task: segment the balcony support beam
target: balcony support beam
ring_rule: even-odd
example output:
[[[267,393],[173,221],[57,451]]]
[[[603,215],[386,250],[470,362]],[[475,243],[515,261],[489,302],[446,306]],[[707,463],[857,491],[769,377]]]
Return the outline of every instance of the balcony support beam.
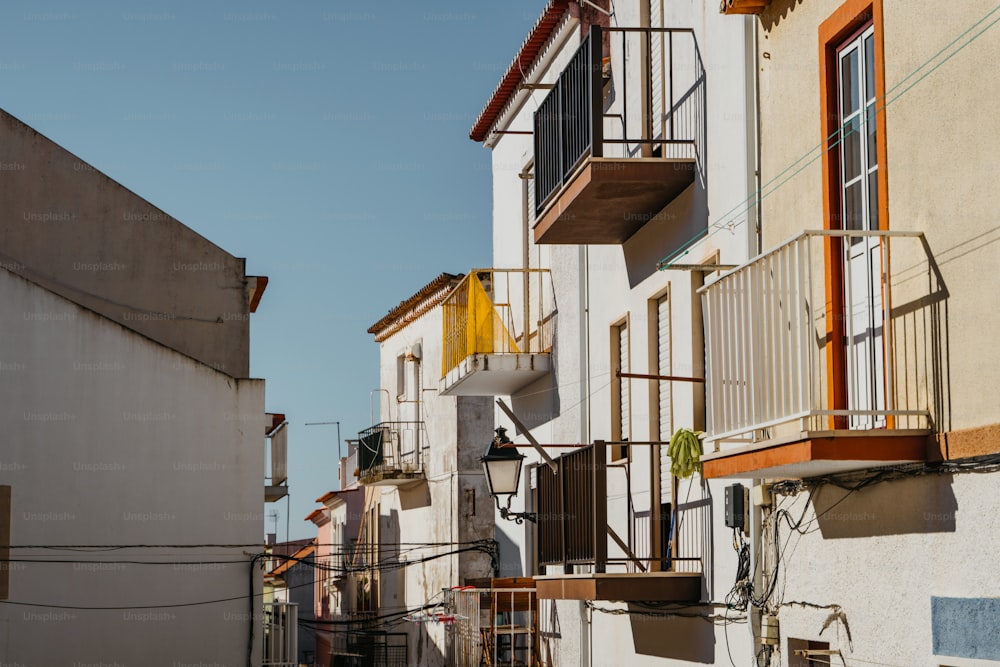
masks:
[[[497,404],[512,421],[517,428],[525,437],[544,461],[547,463],[554,473],[558,474],[558,466],[552,458],[542,447],[530,432],[514,413],[508,405],[501,399],[497,399]]]

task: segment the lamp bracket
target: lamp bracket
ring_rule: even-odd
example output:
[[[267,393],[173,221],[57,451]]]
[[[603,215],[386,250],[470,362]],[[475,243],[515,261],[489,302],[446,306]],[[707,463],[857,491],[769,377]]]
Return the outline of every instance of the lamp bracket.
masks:
[[[537,523],[537,514],[533,513],[529,513],[511,512],[510,507],[513,495],[508,495],[506,507],[501,507],[499,497],[495,497],[496,505],[502,519],[513,521],[519,525],[523,524],[525,520],[531,521],[533,523]]]

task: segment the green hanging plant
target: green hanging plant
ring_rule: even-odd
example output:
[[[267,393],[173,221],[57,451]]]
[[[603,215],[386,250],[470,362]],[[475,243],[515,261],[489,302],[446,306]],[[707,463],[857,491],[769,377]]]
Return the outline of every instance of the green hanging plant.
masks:
[[[696,432],[686,428],[680,428],[672,435],[667,452],[671,461],[671,473],[678,478],[688,478],[695,472],[701,472],[701,464],[700,457],[702,453],[702,446],[699,437],[703,432]]]

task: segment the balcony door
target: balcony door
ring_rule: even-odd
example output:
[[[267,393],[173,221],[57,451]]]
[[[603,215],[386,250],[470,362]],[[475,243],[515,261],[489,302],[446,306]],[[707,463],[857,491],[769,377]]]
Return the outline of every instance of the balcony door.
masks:
[[[879,229],[878,208],[878,167],[876,136],[876,104],[874,62],[874,28],[869,26],[846,41],[838,50],[838,97],[839,101],[841,186],[840,191],[843,229],[865,232]],[[844,321],[846,373],[848,408],[857,411],[885,410],[885,390],[881,247],[877,236],[854,236],[844,239]],[[885,427],[885,415],[862,415],[850,417],[849,427],[853,429]]]

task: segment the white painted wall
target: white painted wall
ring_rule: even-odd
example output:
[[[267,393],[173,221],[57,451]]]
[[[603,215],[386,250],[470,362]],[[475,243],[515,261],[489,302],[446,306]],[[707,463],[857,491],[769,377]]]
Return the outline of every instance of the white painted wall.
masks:
[[[395,544],[404,544],[398,561],[410,561],[458,549],[460,543],[493,538],[493,508],[479,460],[491,439],[494,408],[489,397],[450,397],[437,395],[442,363],[442,309],[438,305],[380,343],[380,387],[388,390],[389,400],[382,391],[379,421],[423,420],[423,465],[427,480],[398,490],[394,487],[367,487],[366,510],[377,504],[380,518],[379,539],[384,549]],[[379,576],[380,602],[379,613],[384,614],[421,607],[433,599],[442,600],[441,590],[463,584],[466,578],[488,577],[491,573],[489,557],[473,552],[448,556],[383,572]],[[393,630],[408,632],[409,664],[447,665],[450,647],[445,625],[404,623]],[[397,358],[419,350],[419,359],[406,360],[403,372],[420,378],[419,388],[410,383],[404,400],[422,399],[419,406],[397,401]],[[413,548],[414,544],[438,543],[442,546]]]
[[[237,380],[80,307],[5,270],[0,270],[0,356],[0,417],[5,425],[0,484],[12,486],[11,540],[13,545],[161,545],[113,550],[12,549],[11,558],[95,561],[67,563],[11,563],[9,603],[0,605],[0,663],[30,665],[118,664],[123,665],[244,664],[250,621],[249,591],[262,592],[259,570],[250,578],[249,556],[256,547],[170,547],[165,545],[259,545],[263,531],[263,488],[264,383],[260,380]],[[30,603],[74,607],[178,604],[236,597],[233,601],[189,607],[103,611],[34,606]],[[119,560],[158,561],[163,565],[146,565],[112,562]],[[233,561],[180,565],[176,561]]]
[[[666,26],[694,28],[707,75],[707,155],[702,156],[707,180],[691,187],[622,246],[529,245],[530,265],[551,269],[557,309],[553,377],[537,382],[508,399],[539,441],[566,444],[612,438],[610,326],[626,316],[629,322],[632,372],[651,373],[649,302],[669,289],[672,298],[673,374],[698,375],[702,370],[691,311],[699,298],[690,271],[655,271],[655,263],[719,220],[724,229],[693,245],[678,262],[698,263],[720,252],[719,262],[738,263],[745,259],[751,238],[743,205],[749,195],[748,174],[750,163],[745,97],[744,20],[719,15],[716,4],[687,1],[667,4]],[[727,663],[727,645],[744,663],[753,654],[748,626],[717,627],[700,620],[662,620],[589,611],[576,601],[543,602],[540,620],[553,665],[671,665],[691,661]],[[679,499],[686,507],[683,532],[704,559],[706,600],[721,601],[732,586],[736,567],[730,532],[722,524],[723,483],[703,483],[697,478],[680,484]],[[508,134],[493,142],[494,210],[494,267],[522,267],[523,217],[520,172],[532,157],[531,136]],[[631,440],[657,439],[655,403],[648,380],[631,380]],[[632,500],[637,511],[649,509],[652,448],[635,446],[631,457]],[[531,572],[525,528],[498,519],[498,532],[515,545],[504,554],[504,567]],[[621,469],[608,470],[609,521],[619,534],[627,536],[625,475]],[[697,426],[696,384],[673,384],[674,425]],[[531,115],[546,92],[540,91],[512,117],[506,118],[501,129],[531,130]],[[615,2],[614,26],[640,26],[640,2]],[[538,78],[543,82],[553,82],[580,41],[575,33],[553,59],[555,65]],[[529,495],[527,483],[515,501],[516,510]],[[604,610],[623,609],[621,603],[597,602]],[[619,95],[609,114],[623,110]],[[608,553],[622,554],[613,544]]]

